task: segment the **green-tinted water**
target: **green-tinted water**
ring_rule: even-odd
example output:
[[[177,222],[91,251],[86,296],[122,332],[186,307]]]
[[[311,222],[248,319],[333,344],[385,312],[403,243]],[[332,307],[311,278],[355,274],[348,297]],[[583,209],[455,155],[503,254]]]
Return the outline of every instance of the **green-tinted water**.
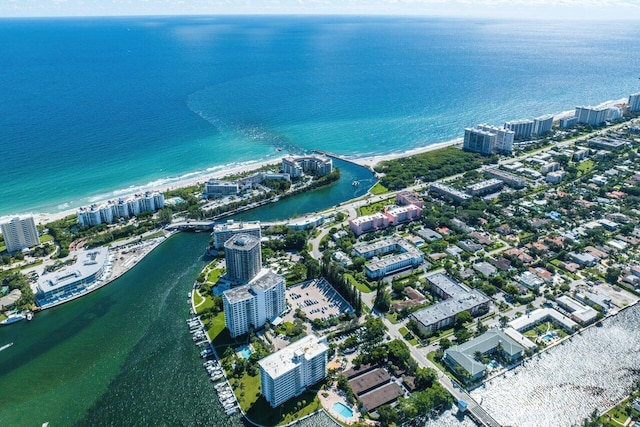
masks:
[[[126,275],[104,288],[71,303],[37,314],[32,322],[22,322],[0,330],[0,344],[14,342],[13,346],[0,353],[0,426],[39,426],[48,420],[52,427],[72,425],[239,425],[239,420],[229,420],[220,410],[213,394],[213,388],[201,367],[201,361],[184,322],[188,316],[187,293],[204,263],[201,257],[208,235],[181,234],[164,243]]]
[[[184,321],[188,316],[187,294],[206,261],[201,258],[210,236],[204,234],[180,234],[169,239],[125,275],[107,286],[75,301],[37,314],[34,320],[0,328],[0,346],[13,342],[12,346],[0,352],[0,426],[39,426],[47,420],[52,427],[73,425],[84,426],[109,425],[225,426],[242,425],[238,418],[228,418],[218,405],[213,388],[202,368],[200,359]],[[266,220],[315,211],[329,207],[361,194],[373,183],[370,171],[339,161],[343,171],[341,180],[331,186],[295,196],[251,213],[255,217]],[[362,180],[360,187],[351,186],[353,180]]]
[[[277,203],[265,205],[255,209],[234,216],[233,219],[240,220],[252,220],[271,221],[285,219],[295,216],[326,209],[348,200],[364,195],[376,181],[371,172],[366,168],[334,158],[334,167],[340,168],[341,175],[340,180],[328,186],[320,188],[281,200]],[[352,185],[355,181],[359,185]]]

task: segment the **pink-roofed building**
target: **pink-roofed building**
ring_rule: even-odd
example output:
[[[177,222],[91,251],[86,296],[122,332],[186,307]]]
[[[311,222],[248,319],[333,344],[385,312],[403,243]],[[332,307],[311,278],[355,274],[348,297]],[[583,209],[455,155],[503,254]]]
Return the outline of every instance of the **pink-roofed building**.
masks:
[[[421,207],[411,204],[404,206],[398,206],[386,208],[383,214],[388,218],[390,224],[395,225],[419,219],[421,215],[422,209]]]
[[[424,201],[420,198],[418,194],[414,192],[402,191],[396,194],[396,203],[399,205],[414,205],[420,208],[424,208]]]
[[[385,214],[381,213],[374,213],[374,214],[363,216],[353,219],[349,219],[349,226],[356,236],[359,236],[364,233],[381,229],[388,227],[389,223],[389,218]]]

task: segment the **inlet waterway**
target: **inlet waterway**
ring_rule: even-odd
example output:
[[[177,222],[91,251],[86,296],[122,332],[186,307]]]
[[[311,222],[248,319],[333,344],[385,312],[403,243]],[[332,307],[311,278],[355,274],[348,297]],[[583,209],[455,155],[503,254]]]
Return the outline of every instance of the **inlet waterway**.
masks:
[[[105,287],[77,300],[37,314],[33,321],[19,323],[0,329],[0,346],[13,341],[14,345],[0,352],[0,426],[38,426],[47,421],[53,426],[138,425],[190,425],[227,426],[241,425],[239,418],[228,418],[221,410],[215,398],[213,387],[202,369],[201,361],[183,320],[188,317],[187,295],[195,278],[207,261],[201,258],[209,239],[208,234],[192,234],[185,233],[170,238],[122,277]],[[336,161],[342,172],[341,179],[330,186],[294,196],[251,213],[256,219],[280,219],[295,214],[303,214],[327,208],[364,193],[373,182],[371,173],[364,168],[344,162]],[[310,425],[326,425],[321,417]],[[352,186],[354,180],[362,180],[361,186]]]
[[[276,221],[323,210],[366,194],[369,188],[374,185],[376,181],[373,175],[368,169],[349,162],[334,158],[333,162],[334,166],[340,169],[341,176],[338,182],[328,186],[319,188],[284,199],[276,203],[270,204],[233,216],[234,220],[249,220]]]

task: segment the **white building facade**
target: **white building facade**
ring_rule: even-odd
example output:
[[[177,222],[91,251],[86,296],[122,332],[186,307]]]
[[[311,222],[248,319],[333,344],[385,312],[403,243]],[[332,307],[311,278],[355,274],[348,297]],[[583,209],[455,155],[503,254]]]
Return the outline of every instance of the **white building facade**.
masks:
[[[23,217],[15,217],[8,221],[1,224],[1,228],[5,243],[8,252],[13,252],[22,250],[39,244],[39,235],[34,220],[33,216],[25,216]]]
[[[258,329],[265,325],[267,320],[271,320],[280,315],[286,309],[285,288],[285,278],[269,269],[263,269],[252,281],[245,285],[225,291],[223,295],[223,302],[225,318],[225,324],[230,334],[234,338],[249,332],[252,328]]]
[[[259,361],[262,394],[269,403],[274,408],[305,391],[308,387],[324,379],[327,373],[327,357],[328,347],[326,338],[319,338],[314,335],[308,335],[300,340],[269,356]]]
[[[227,276],[230,280],[242,283],[246,283],[253,279],[260,271],[262,266],[260,240],[253,236],[246,234],[236,234],[224,243],[225,256],[225,260],[227,271]]]

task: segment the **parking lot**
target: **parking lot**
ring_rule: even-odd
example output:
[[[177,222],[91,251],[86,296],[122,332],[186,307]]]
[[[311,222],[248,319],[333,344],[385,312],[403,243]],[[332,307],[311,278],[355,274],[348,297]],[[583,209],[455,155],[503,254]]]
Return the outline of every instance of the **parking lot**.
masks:
[[[317,279],[306,282],[287,288],[286,293],[286,299],[292,309],[285,317],[285,321],[292,321],[296,309],[301,309],[310,320],[319,319],[325,320],[345,312],[352,312],[353,308],[344,300],[326,280],[322,279]]]

